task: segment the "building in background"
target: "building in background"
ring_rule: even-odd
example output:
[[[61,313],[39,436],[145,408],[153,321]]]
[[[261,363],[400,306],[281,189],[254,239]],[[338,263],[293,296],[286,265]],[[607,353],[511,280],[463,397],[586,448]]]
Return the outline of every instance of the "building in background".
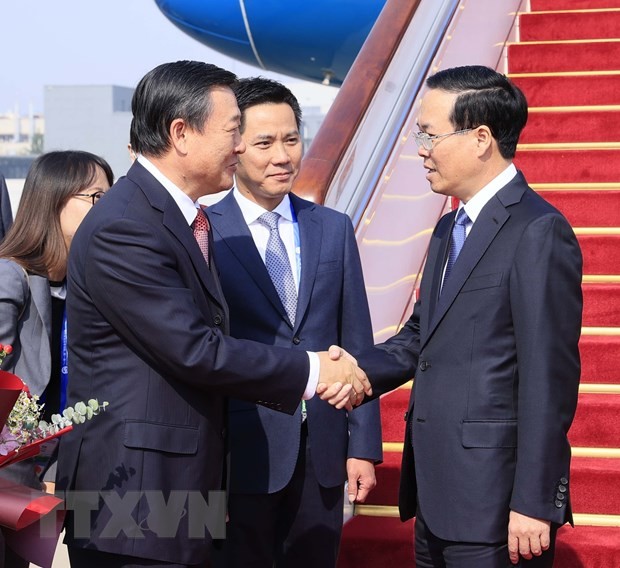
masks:
[[[28,116],[20,116],[17,107],[15,112],[0,115],[0,170],[7,178],[13,211],[17,209],[24,179],[31,164],[38,154],[54,150],[79,150],[88,151],[101,156],[109,162],[117,179],[125,174],[131,164],[127,148],[131,118],[131,104],[134,88],[108,85],[63,86],[51,85],[44,88],[44,115],[35,114],[31,111]],[[304,83],[293,82],[287,85],[299,100],[303,112],[302,135],[305,151],[310,146],[339,89]],[[223,197],[224,193],[208,198],[206,202],[211,203]]]
[[[101,156],[110,164],[117,178],[125,174],[131,163],[127,149],[131,116],[131,100],[133,93],[133,88],[110,85],[89,86],[46,86],[44,94],[44,113],[46,122],[44,144],[44,151],[61,150],[77,150],[88,151]]]
[[[45,127],[43,115],[34,113],[31,106],[27,115],[21,114],[18,104],[14,110],[0,115],[0,156],[27,156],[41,154],[43,146],[43,138]]]

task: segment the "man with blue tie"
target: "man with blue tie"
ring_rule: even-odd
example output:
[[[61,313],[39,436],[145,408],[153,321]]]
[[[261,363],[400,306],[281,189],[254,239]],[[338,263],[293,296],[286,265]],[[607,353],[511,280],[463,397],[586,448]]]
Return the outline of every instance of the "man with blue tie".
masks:
[[[301,163],[302,145],[300,132],[301,110],[293,94],[284,85],[262,78],[242,79],[234,89],[241,112],[241,134],[247,150],[239,159],[235,190],[207,211],[213,230],[215,255],[224,294],[230,309],[231,335],[295,350],[327,349],[331,344],[343,344],[353,351],[372,346],[372,331],[359,256],[351,222],[347,216],[289,194]],[[362,502],[375,484],[374,466],[382,457],[378,400],[348,414],[337,412],[321,401],[310,400],[290,416],[232,398],[229,405],[230,474],[229,521],[218,564],[223,567],[330,568],[336,564],[343,517],[344,482],[348,479],[348,500]]]
[[[555,532],[560,525],[572,521],[570,498],[570,446],[566,437],[576,409],[580,368],[578,345],[581,326],[582,296],[581,291],[582,257],[576,237],[563,215],[529,188],[525,179],[512,162],[519,137],[527,119],[527,102],[522,92],[506,77],[484,66],[469,66],[442,70],[428,79],[418,115],[419,132],[414,134],[432,192],[458,199],[458,209],[441,218],[432,235],[418,299],[412,315],[397,335],[373,349],[357,354],[360,366],[367,372],[377,396],[416,375],[408,409],[399,500],[401,519],[415,518],[415,551],[417,568],[505,568],[511,565],[550,568],[553,564]]]

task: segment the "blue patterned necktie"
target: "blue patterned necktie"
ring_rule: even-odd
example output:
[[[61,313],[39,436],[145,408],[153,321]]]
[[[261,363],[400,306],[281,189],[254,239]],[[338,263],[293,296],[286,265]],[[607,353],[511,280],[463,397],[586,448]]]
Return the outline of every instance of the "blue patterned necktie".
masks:
[[[470,220],[466,213],[464,208],[461,208],[457,214],[452,231],[448,259],[444,276],[444,285],[447,280],[463,246],[466,239],[466,226],[470,221]]]
[[[278,228],[279,214],[274,212],[265,212],[257,220],[271,231],[268,240],[266,250],[265,261],[266,267],[291,323],[293,325],[295,321],[297,302],[297,292],[290,262],[285,246],[280,236]]]

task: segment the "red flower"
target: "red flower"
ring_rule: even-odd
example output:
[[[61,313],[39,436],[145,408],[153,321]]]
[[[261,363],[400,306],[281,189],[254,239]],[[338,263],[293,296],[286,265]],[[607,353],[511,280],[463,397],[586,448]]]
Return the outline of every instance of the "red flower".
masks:
[[[3,348],[4,352],[8,355],[12,353],[13,349],[11,345],[5,345]],[[1,345],[0,347],[1,349]]]

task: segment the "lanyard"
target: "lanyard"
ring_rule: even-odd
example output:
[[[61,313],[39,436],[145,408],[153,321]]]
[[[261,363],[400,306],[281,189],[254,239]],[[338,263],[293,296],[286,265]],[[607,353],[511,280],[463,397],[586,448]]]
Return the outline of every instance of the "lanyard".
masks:
[[[68,359],[67,336],[67,328],[66,305],[63,309],[63,314],[61,332],[61,350],[60,389],[60,413],[66,408],[67,399],[68,377]]]
[[[291,211],[294,234],[295,254],[295,261],[299,286],[301,283],[301,253],[300,236],[299,227],[296,214],[293,207],[292,203],[290,203],[290,207]]]

